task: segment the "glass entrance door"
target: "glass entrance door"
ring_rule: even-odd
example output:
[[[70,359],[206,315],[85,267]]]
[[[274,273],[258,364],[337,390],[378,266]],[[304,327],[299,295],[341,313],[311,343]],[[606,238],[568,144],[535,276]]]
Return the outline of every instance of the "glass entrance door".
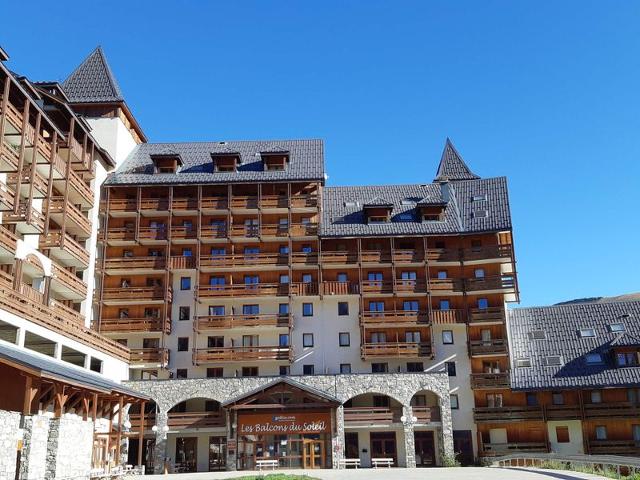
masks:
[[[222,436],[211,436],[209,439],[209,471],[226,470],[226,437]]]
[[[394,466],[397,466],[397,461],[396,438],[395,432],[370,432],[371,450],[371,458],[392,458]]]
[[[318,440],[304,439],[304,448],[303,463],[305,469],[324,468],[324,440]]]
[[[414,433],[415,439],[415,452],[416,466],[420,467],[435,466],[435,445],[433,431],[417,431]]]

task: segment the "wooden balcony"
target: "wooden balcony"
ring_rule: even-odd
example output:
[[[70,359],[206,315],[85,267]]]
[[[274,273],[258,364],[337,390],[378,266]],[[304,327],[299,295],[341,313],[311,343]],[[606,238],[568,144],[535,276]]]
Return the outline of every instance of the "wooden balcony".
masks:
[[[141,270],[159,270],[164,269],[166,265],[166,261],[165,257],[159,256],[147,256],[143,257],[132,257],[110,258],[105,259],[105,270],[120,270],[124,271]]]
[[[48,200],[49,206],[49,212],[52,219],[60,225],[66,224],[66,230],[73,235],[77,235],[86,238],[91,237],[91,223],[85,214],[69,202],[65,202],[65,198],[61,196],[52,197]]]
[[[225,268],[246,267],[267,266],[288,266],[290,257],[286,254],[272,253],[259,253],[241,254],[215,255],[202,255],[200,258],[200,267],[211,268]]]
[[[394,423],[399,423],[402,415],[402,410],[399,408],[395,409],[382,407],[344,407],[344,419],[345,427],[379,425],[390,425]]]
[[[398,294],[411,294],[426,293],[426,282],[422,280],[415,280],[395,279],[394,284],[394,292]]]
[[[190,429],[211,428],[222,427],[226,426],[226,417],[225,413],[221,411],[215,412],[171,412],[168,414],[167,425],[173,430],[177,429],[181,430]]]
[[[194,349],[193,354],[193,360],[195,365],[222,362],[263,361],[290,361],[292,352],[290,347],[276,346],[254,346],[246,347],[242,346],[211,348],[204,348]]]
[[[314,296],[319,295],[319,286],[317,282],[294,282],[290,284],[290,294],[296,296]]]
[[[314,209],[318,207],[318,196],[315,194],[305,194],[301,195],[297,195],[291,196],[290,201],[290,205],[292,209],[307,209],[311,208]]]
[[[481,278],[471,278],[465,279],[465,290],[471,292],[484,291],[513,290],[515,287],[515,279],[514,275],[498,275],[494,276],[488,276]]]
[[[394,263],[399,265],[402,264],[413,264],[422,263],[425,261],[425,257],[424,252],[415,250],[392,250],[392,258]]]
[[[500,373],[473,373],[470,375],[471,387],[473,389],[495,389],[510,388],[510,381],[508,372],[502,372]]]
[[[432,347],[430,343],[424,342],[420,343],[410,342],[386,342],[384,343],[365,343],[361,345],[361,355],[363,359],[388,357],[391,358],[414,357],[427,357],[432,355]]]
[[[462,279],[456,278],[446,278],[442,279],[436,278],[429,278],[429,288],[433,293],[444,292],[448,293],[453,292],[458,292],[462,293],[464,290],[464,283]]]
[[[23,169],[21,174],[17,173],[13,173],[7,174],[7,183],[15,193],[18,182],[20,180],[20,192],[23,197],[28,198],[33,185],[33,198],[43,198],[47,196],[48,190],[48,180],[41,175],[37,170],[33,174],[33,182],[31,179],[32,171],[31,173],[32,166],[27,164]]]
[[[261,209],[289,209],[289,201],[287,195],[264,195],[260,197],[259,205]]]
[[[182,211],[198,211],[198,199],[194,197],[172,197],[171,208],[177,215]]]
[[[79,312],[67,306],[56,300],[50,300],[50,306],[56,316],[64,318],[67,320],[76,324],[84,326],[85,322],[85,317]]]
[[[427,259],[429,263],[451,263],[460,262],[461,258],[460,251],[457,249],[428,249],[427,254]]]
[[[203,240],[210,239],[226,239],[229,233],[228,229],[226,225],[203,225],[200,229],[200,235]]]
[[[110,213],[118,213],[127,212],[134,213],[138,211],[138,204],[136,199],[125,199],[111,198],[108,203],[108,209]],[[101,208],[104,211],[106,211],[106,201]]]
[[[350,295],[359,294],[359,283],[349,282],[325,281],[321,285],[321,290],[323,295]]]
[[[539,406],[504,406],[502,407],[478,407],[474,408],[474,421],[478,422],[497,423],[507,423],[517,421],[543,421],[543,409]]]
[[[201,200],[201,209],[206,210],[224,210],[228,209],[229,205],[229,200],[225,197],[203,197]]]
[[[60,291],[69,298],[80,299],[86,298],[88,286],[85,282],[74,274],[56,264],[55,262],[52,262],[53,268],[52,289],[55,291]]]
[[[141,211],[146,211],[167,212],[169,208],[169,199],[165,197],[163,198],[141,198],[138,205],[138,209]]]
[[[634,456],[640,456],[640,442],[632,440],[587,440],[589,453],[593,455],[611,455]]]
[[[244,196],[234,195],[231,199],[230,206],[232,210],[254,210],[258,209],[260,204],[258,196]]]
[[[479,449],[479,454],[482,456],[501,456],[521,452],[547,452],[548,450],[545,442],[512,442],[508,443],[482,443]]]
[[[386,311],[382,312],[374,311],[364,311],[361,315],[361,326],[375,328],[388,326],[392,327],[411,326],[429,326],[429,318],[427,312],[411,311]]]
[[[195,257],[185,256],[172,256],[170,259],[170,269],[175,270],[196,269],[196,264]]]
[[[130,363],[134,366],[155,366],[159,368],[163,368],[167,366],[169,361],[169,350],[165,348],[141,348],[137,349],[131,349],[130,354]]]
[[[429,313],[432,324],[447,324],[464,323],[468,320],[467,310],[461,309],[437,310],[434,309]]]
[[[82,170],[92,170],[92,161],[91,157],[90,152],[86,151],[81,143],[75,138],[71,137],[69,143],[69,148],[71,152],[72,163],[77,165],[75,166]]]
[[[257,284],[245,284],[223,285],[201,285],[197,287],[198,298],[233,297],[260,296],[289,296],[289,284],[267,283],[259,283]]]
[[[412,410],[413,416],[417,417],[417,423],[424,424],[441,421],[441,416],[440,407],[436,406],[428,407],[412,406]]]
[[[491,339],[489,340],[469,340],[469,347],[471,356],[477,357],[488,356],[495,356],[497,355],[502,356],[507,355],[508,351],[506,339]]]
[[[9,254],[14,254],[16,250],[18,237],[7,229],[4,226],[0,225],[0,249],[2,249]]]
[[[139,227],[138,232],[138,238],[141,242],[146,241],[167,241],[167,229],[163,227]]]
[[[18,147],[13,145],[5,140],[0,143],[0,172],[13,172],[17,171],[18,166],[19,162],[19,152]]]
[[[475,262],[487,260],[491,261],[498,260],[511,260],[513,253],[512,245],[507,244],[505,245],[498,245],[475,248],[463,249],[462,252],[462,259],[466,262]]]
[[[469,310],[469,324],[503,324],[505,321],[505,309],[502,307],[491,307],[484,309],[477,309],[477,308]]]
[[[615,417],[620,418],[640,418],[640,406],[629,402],[611,402],[607,403],[584,404],[584,416],[586,419],[609,418]]]
[[[166,298],[165,295],[165,288],[160,286],[155,287],[119,287],[103,288],[103,300],[107,301],[109,300],[128,301],[133,300],[142,302],[166,300],[170,302],[172,294],[170,287]]]
[[[25,234],[41,234],[44,232],[45,218],[43,214],[33,208],[30,208],[25,201],[18,208],[18,212],[5,212],[3,215],[3,223],[8,224],[15,224],[18,232]]]
[[[94,195],[90,186],[74,171],[70,169],[69,176],[69,185],[71,189],[69,196],[73,203],[79,203],[86,207],[91,207],[94,203]]]
[[[289,235],[292,237],[314,237],[318,235],[318,223],[305,223],[301,224],[291,224],[290,226]]]
[[[142,332],[159,332],[170,333],[171,329],[171,318],[150,317],[132,318],[101,318],[99,329],[101,333],[119,333]]]
[[[389,281],[367,280],[362,281],[360,286],[362,294],[393,294],[393,283]]]
[[[371,263],[376,265],[390,263],[392,258],[391,251],[371,251],[363,250],[360,254],[360,262],[363,264],[367,264]]]
[[[4,182],[0,181],[0,212],[12,211],[14,207],[14,201],[15,193],[11,187],[7,186]]]
[[[323,266],[334,265],[358,265],[358,254],[354,252],[348,251],[323,251],[321,254],[321,261]]]
[[[51,231],[45,236],[40,236],[40,249],[45,250],[50,250],[53,256],[66,266],[74,266],[82,268],[87,268],[89,264],[89,252],[68,234],[64,234],[60,231]]]
[[[294,267],[299,266],[314,266],[318,264],[318,254],[315,252],[308,253],[302,252],[292,252],[291,255],[291,262]]]
[[[581,411],[579,405],[575,404],[576,405],[544,405],[543,409],[544,409],[545,418],[548,420],[553,420],[578,419],[582,417]]]
[[[208,315],[198,316],[195,325],[195,330],[199,332],[208,330],[227,329],[241,328],[262,327],[267,327],[271,328],[278,327],[291,327],[291,319],[290,315],[270,314],[257,314],[255,315]]]
[[[194,227],[171,225],[171,240],[195,240],[197,237],[197,229]]]
[[[100,238],[110,243],[116,244],[117,243],[131,243],[136,241],[136,232],[134,228],[124,227],[110,227],[100,233]]]

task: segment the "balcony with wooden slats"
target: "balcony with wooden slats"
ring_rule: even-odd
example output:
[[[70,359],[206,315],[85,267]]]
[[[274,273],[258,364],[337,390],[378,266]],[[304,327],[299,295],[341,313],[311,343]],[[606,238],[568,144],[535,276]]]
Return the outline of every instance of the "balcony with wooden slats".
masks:
[[[487,276],[480,278],[469,278],[465,279],[465,290],[468,292],[481,292],[506,291],[513,292],[515,289],[515,279],[514,275],[493,275],[491,276]]]
[[[489,308],[482,309],[474,308],[469,310],[469,323],[473,325],[474,324],[480,325],[501,324],[505,322],[505,309],[502,307],[487,307]]]
[[[358,283],[352,282],[324,281],[321,284],[321,290],[323,295],[357,295],[360,291],[360,287]]]
[[[198,298],[203,299],[209,298],[226,297],[266,296],[289,296],[289,284],[267,283],[257,283],[255,284],[212,285],[199,285],[197,288]]]
[[[110,215],[117,216],[126,216],[126,214],[136,214],[138,210],[138,204],[136,199],[118,198],[110,198],[107,205],[106,200],[101,202],[101,210],[105,212],[108,210]]]
[[[465,263],[474,264],[487,262],[496,263],[500,263],[512,260],[513,254],[512,245],[508,244],[498,245],[464,249],[461,252],[461,257]]]
[[[291,196],[290,201],[290,205],[292,209],[306,209],[304,210],[313,209],[317,209],[318,205],[318,194],[302,194],[300,195],[295,195]]]
[[[257,314],[253,315],[237,314],[231,315],[204,315],[198,316],[195,322],[195,330],[199,332],[212,330],[249,328],[262,327],[274,328],[278,327],[289,328],[292,320],[290,315],[284,314]]]
[[[394,292],[401,295],[420,294],[425,294],[427,291],[426,286],[426,282],[422,280],[396,279],[394,281]]]
[[[64,234],[60,231],[49,231],[49,233],[40,237],[40,250],[49,250],[52,256],[61,263],[66,266],[73,266],[79,268],[87,268],[89,264],[89,252],[68,234]]]
[[[584,417],[587,419],[610,418],[614,417],[619,418],[640,418],[640,405],[629,402],[604,402],[602,403],[593,403],[584,405]]]
[[[376,266],[384,264],[390,264],[392,258],[391,251],[380,251],[374,250],[370,251],[364,250],[360,252],[360,262],[363,264],[372,264]]]
[[[484,456],[502,456],[515,453],[524,452],[535,452],[540,453],[549,451],[545,442],[519,442],[497,443],[482,443],[480,446],[479,451],[479,455]]]
[[[64,224],[67,232],[73,235],[83,238],[87,238],[91,236],[91,223],[88,217],[75,206],[69,202],[62,196],[56,196],[48,199],[50,218],[54,220],[59,226]]]
[[[415,250],[400,249],[396,249],[392,251],[392,258],[394,263],[398,265],[407,264],[421,264],[425,262],[425,258],[424,252]]]
[[[382,343],[363,343],[361,346],[361,356],[363,359],[388,358],[416,357],[428,357],[432,355],[432,347],[430,343],[424,342],[419,343],[415,342],[386,342]]]
[[[469,340],[469,349],[472,357],[497,356],[506,356],[508,353],[507,343],[505,339],[492,339],[488,340]]]
[[[10,143],[6,140],[2,138],[2,142],[0,142],[0,172],[13,172],[17,171],[19,163],[19,147]]]
[[[364,311],[361,315],[361,323],[363,327],[377,328],[384,327],[396,327],[429,326],[429,317],[427,312],[413,311],[393,310],[391,311]]]
[[[640,442],[632,439],[624,440],[594,440],[588,439],[587,442],[589,453],[593,455],[608,455],[631,456],[640,456]]]
[[[3,223],[16,225],[16,231],[22,234],[41,234],[44,232],[45,222],[45,217],[42,213],[31,207],[24,201],[19,205],[17,213],[13,212],[7,212],[3,213]]]
[[[357,266],[358,262],[358,254],[354,252],[348,251],[323,251],[321,254],[321,258],[322,266],[326,268],[332,265],[337,266]]]
[[[517,421],[542,421],[544,418],[542,406],[504,406],[502,407],[477,407],[473,409],[474,413],[474,421],[479,423],[483,422],[490,423],[507,423]]]
[[[142,226],[138,228],[138,238],[141,243],[166,243],[168,236],[168,231],[166,227]]]
[[[226,417],[224,413],[220,411],[210,412],[168,412],[167,424],[171,430],[182,430],[208,428],[217,428],[226,426]],[[134,414],[129,414],[129,421],[131,424],[131,432],[139,432],[142,418],[138,412]],[[144,416],[145,430],[150,431],[155,422],[155,413],[146,413]]]
[[[14,203],[15,193],[13,189],[9,186],[0,180],[0,212],[5,212],[14,210]]]
[[[291,255],[291,263],[294,268],[299,267],[312,266],[316,266],[318,263],[318,256],[317,252],[292,252]]]
[[[192,227],[180,225],[171,225],[171,240],[179,242],[182,241],[191,241],[197,239],[197,229],[192,226]]]
[[[200,229],[200,236],[203,241],[226,240],[229,234],[229,228],[225,225],[202,225]]]
[[[138,273],[143,273],[143,271],[163,270],[166,265],[166,259],[162,256],[144,256],[142,257],[134,257],[106,258],[104,269],[113,273],[120,271],[124,272],[139,271]]]
[[[229,202],[227,198],[218,196],[220,197],[202,197],[200,204],[201,210],[208,211],[226,211],[229,207]]]
[[[393,282],[388,281],[376,280],[363,280],[360,285],[360,289],[363,295],[371,295],[392,294],[394,289],[392,288],[394,287]]]
[[[470,375],[471,387],[473,389],[501,389],[510,387],[510,381],[508,372],[501,372],[499,373],[473,373]]]
[[[125,245],[132,244],[136,242],[136,233],[135,228],[127,227],[111,227],[100,231],[99,238],[104,241],[105,241],[110,245]]]
[[[32,198],[43,198],[47,196],[48,190],[48,180],[36,170],[32,175],[32,166],[27,164],[23,169],[21,174],[17,173],[13,173],[7,174],[7,183],[15,193],[19,180],[20,184],[20,193],[23,197],[28,198],[32,190]]]
[[[74,274],[63,268],[55,263],[53,263],[53,275],[51,285],[52,290],[66,299],[78,300],[82,300],[86,298],[88,288],[85,282]]]
[[[286,254],[264,252],[258,253],[244,253],[220,255],[201,255],[200,260],[200,267],[205,270],[210,269],[228,268],[229,269],[244,267],[250,268],[267,267],[288,267],[290,257]]]
[[[111,287],[103,289],[102,299],[105,303],[114,304],[129,302],[153,302],[155,303],[167,301],[171,302],[172,294],[171,288],[168,289],[168,293],[165,294],[165,288],[161,286],[137,287],[131,286],[129,287]]]
[[[294,296],[315,296],[319,295],[319,284],[316,282],[292,282],[290,285],[290,294]]]
[[[146,198],[142,197],[138,204],[138,210],[143,214],[163,214],[168,213],[169,207],[169,199],[165,197],[161,198]]]
[[[582,414],[580,406],[576,404],[572,405],[565,405],[563,404],[559,405],[552,404],[548,405],[544,405],[544,412],[546,420],[556,420],[577,419],[581,418]]]
[[[277,211],[281,210],[285,210],[289,208],[289,200],[287,195],[262,195],[260,198],[259,205],[262,210],[273,210]]]
[[[457,309],[439,310],[433,309],[429,314],[432,324],[450,324],[463,323],[467,322],[468,316],[467,310],[463,309]]]
[[[375,407],[344,407],[344,421],[345,427],[367,426],[378,425],[388,425],[401,422],[402,412],[401,408]]]
[[[165,348],[139,348],[130,350],[130,360],[131,368],[165,368],[169,362],[169,350]]]
[[[244,195],[246,196],[239,195],[235,195],[231,197],[230,206],[231,210],[258,210],[260,203],[258,195]]]
[[[212,363],[225,362],[262,361],[291,361],[292,349],[287,346],[243,346],[204,348],[193,349],[193,360],[195,365],[200,365]]]
[[[440,407],[436,406],[427,407],[419,406],[412,406],[412,410],[413,416],[415,416],[418,424],[427,424],[432,423],[441,422],[441,414]]]
[[[100,332],[105,334],[114,333],[157,332],[170,333],[171,329],[171,318],[162,319],[161,317],[147,317],[133,318],[125,317],[123,318],[119,317],[117,318],[101,318],[99,326]]]
[[[91,208],[95,201],[93,192],[89,185],[84,181],[78,173],[70,169],[68,185],[70,187],[69,194],[69,198],[72,203],[83,205],[83,208]]]
[[[195,257],[187,256],[171,256],[170,259],[170,269],[175,270],[179,270],[196,269],[196,261]]]
[[[458,278],[429,278],[429,288],[432,294],[436,295],[439,294],[462,293],[464,292],[464,283],[462,279]]]
[[[179,215],[184,212],[197,212],[198,208],[198,199],[194,197],[178,197],[174,196],[171,201],[171,209],[175,215]]]
[[[0,225],[0,257],[7,257],[13,260],[16,250],[18,237],[10,231],[4,226]]]

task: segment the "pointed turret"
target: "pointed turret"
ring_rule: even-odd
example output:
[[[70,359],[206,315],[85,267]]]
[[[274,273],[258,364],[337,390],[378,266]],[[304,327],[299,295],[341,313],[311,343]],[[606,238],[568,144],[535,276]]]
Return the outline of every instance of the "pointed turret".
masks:
[[[480,177],[472,172],[453,145],[449,138],[447,138],[439,166],[434,181],[446,181],[469,180],[479,179]]]
[[[64,90],[71,103],[110,103],[123,102],[124,98],[117,82],[108,64],[102,48],[98,46],[68,77],[62,84]]]

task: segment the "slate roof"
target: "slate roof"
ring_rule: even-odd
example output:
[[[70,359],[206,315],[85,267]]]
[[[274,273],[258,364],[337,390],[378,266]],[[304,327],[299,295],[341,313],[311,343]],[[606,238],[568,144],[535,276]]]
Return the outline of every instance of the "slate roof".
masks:
[[[124,102],[124,98],[117,82],[108,64],[102,48],[98,46],[67,78],[62,85],[65,93],[72,103],[101,103]]]
[[[511,386],[515,391],[584,388],[640,386],[640,367],[616,367],[611,349],[613,345],[636,345],[640,334],[640,301],[627,302],[574,304],[558,306],[510,309],[507,316],[511,362]],[[586,364],[586,353],[600,353],[603,357],[603,364]],[[545,366],[545,357],[561,355],[564,364],[557,366]],[[596,334],[595,338],[583,338],[578,335],[579,328],[593,328]],[[609,324],[624,323],[625,333],[610,332]],[[533,340],[529,332],[542,329],[545,333],[545,339]],[[516,367],[516,360],[529,357],[532,367]]]
[[[435,179],[434,181],[449,181],[468,180],[479,179],[480,177],[474,174],[466,164],[452,143],[449,138],[447,138]]]
[[[109,177],[105,183],[109,185],[191,184],[246,182],[311,181],[324,181],[324,157],[322,140],[312,139],[308,140],[201,142],[173,143],[144,143],[137,146],[116,172]],[[155,174],[151,156],[169,152],[181,155],[183,165],[177,173]],[[214,172],[211,154],[239,153],[241,161],[236,172]],[[260,152],[289,151],[290,159],[284,170],[265,171]]]
[[[117,392],[144,399],[148,397],[108,379],[102,375],[85,369],[73,366],[62,361],[51,358],[35,353],[5,342],[0,342],[0,362],[4,359],[15,364],[15,362],[31,370],[37,371],[42,377],[79,384],[91,389],[104,392]]]
[[[463,181],[442,184],[421,184],[369,186],[325,187],[323,191],[323,209],[319,235],[326,237],[413,235],[446,234],[498,231],[511,229],[511,222],[506,177]],[[362,207],[377,196],[393,204],[390,222],[366,224]],[[416,208],[418,203],[427,202],[438,204],[446,202],[443,191],[447,193],[449,199],[442,222],[421,222]],[[474,201],[474,196],[487,199]],[[482,216],[476,212],[483,212]]]

